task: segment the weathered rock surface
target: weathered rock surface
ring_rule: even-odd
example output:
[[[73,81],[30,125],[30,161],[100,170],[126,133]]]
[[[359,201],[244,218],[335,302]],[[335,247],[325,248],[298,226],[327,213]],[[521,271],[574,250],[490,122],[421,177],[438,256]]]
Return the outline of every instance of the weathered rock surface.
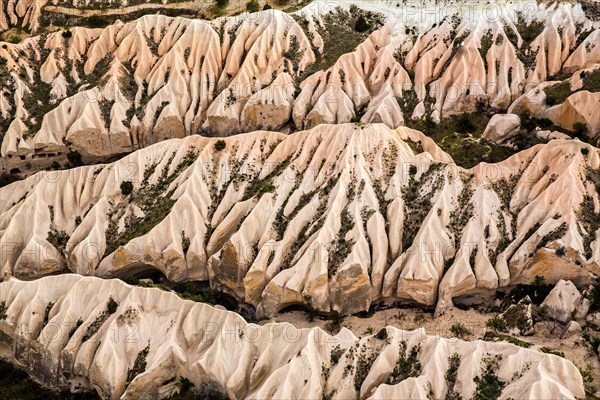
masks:
[[[580,320],[585,318],[589,309],[589,300],[583,297],[582,295],[571,281],[560,280],[548,295],[540,306],[545,308],[547,315],[551,318],[564,323],[574,320]]]
[[[588,322],[593,325],[599,328],[600,328],[600,312],[595,312],[597,313],[590,313],[586,318],[586,322]]]
[[[394,131],[381,124],[324,125],[292,135],[261,131],[219,140],[197,136],[167,141],[136,152],[112,164],[41,173],[0,189],[0,238],[3,244],[0,272],[30,278],[67,271],[103,277],[140,276],[157,270],[173,281],[192,280],[205,281],[255,307],[260,315],[270,315],[290,305],[303,304],[324,312],[350,313],[364,310],[377,301],[409,301],[437,306],[439,312],[452,305],[453,298],[521,283],[531,283],[538,274],[551,284],[565,278],[584,286],[598,269],[600,250],[595,231],[599,230],[595,171],[600,167],[599,150],[582,142],[558,140],[529,149],[495,165],[482,164],[468,171],[454,165],[451,158],[420,132],[401,127]],[[124,196],[120,185],[125,181],[132,182],[133,192]]]
[[[556,124],[570,130],[575,122],[585,122],[591,135],[597,135],[600,129],[597,86],[584,87],[551,111],[544,103],[544,84],[559,72],[591,71],[600,61],[600,21],[589,19],[580,4],[563,2],[556,5],[530,4],[536,10],[516,10],[509,4],[497,4],[501,18],[489,18],[488,3],[482,2],[463,9],[448,5],[454,17],[440,21],[435,12],[421,20],[398,18],[395,4],[360,4],[378,13],[373,19],[372,32],[363,33],[339,31],[359,8],[309,6],[293,15],[274,10],[207,21],[149,15],[128,23],[118,22],[103,29],[70,28],[69,33],[59,31],[30,38],[18,44],[6,43],[0,49],[5,79],[0,89],[0,134],[8,149],[14,134],[6,134],[13,121],[20,120],[27,126],[27,144],[38,156],[66,151],[66,147],[94,156],[120,154],[167,139],[203,132],[220,136],[260,129],[307,129],[322,123],[383,122],[394,129],[412,117],[430,116],[435,120],[457,113],[475,111],[478,103],[491,105],[491,109],[518,113],[527,108],[536,117],[551,117]],[[346,34],[348,38],[358,35],[357,45],[335,59],[320,60],[339,54],[339,42],[330,38]],[[30,8],[42,7],[44,3],[8,2],[11,20]],[[420,5],[404,5],[407,15],[420,14]],[[573,74],[572,89],[583,80]]]
[[[162,398],[176,390],[178,379],[184,377],[196,385],[211,380],[225,390],[231,399],[276,398],[331,399],[361,399],[424,398],[429,393],[442,399],[450,390],[445,377],[452,356],[455,361],[456,379],[452,391],[463,398],[472,398],[477,388],[474,378],[483,374],[487,365],[492,365],[491,372],[505,384],[501,397],[569,399],[585,397],[583,379],[576,366],[564,358],[526,349],[507,343],[473,342],[429,336],[422,330],[404,331],[388,326],[385,337],[379,339],[371,335],[359,339],[345,328],[334,337],[319,329],[298,329],[288,324],[273,323],[262,326],[247,323],[237,314],[216,309],[208,305],[182,300],[171,292],[130,286],[118,280],[106,280],[75,275],[62,275],[26,282],[12,278],[0,283],[0,299],[7,307],[5,320],[0,321],[0,347],[2,356],[11,358],[23,366],[38,380],[49,386],[77,386],[96,389],[106,399],[140,399],[147,395]],[[394,370],[408,363],[410,372],[405,376]]]
[[[490,120],[483,134],[484,138],[499,144],[502,143],[518,134],[521,122],[519,116],[514,114],[495,114]]]
[[[574,336],[581,335],[582,329],[580,324],[575,321],[570,321],[565,328],[562,334],[562,338],[566,338]]]
[[[575,124],[580,123],[587,127],[587,129],[591,136],[596,136],[600,131],[600,92],[592,93],[588,91],[578,91],[568,97],[564,103],[548,109],[546,112],[546,116],[557,125],[573,131]]]

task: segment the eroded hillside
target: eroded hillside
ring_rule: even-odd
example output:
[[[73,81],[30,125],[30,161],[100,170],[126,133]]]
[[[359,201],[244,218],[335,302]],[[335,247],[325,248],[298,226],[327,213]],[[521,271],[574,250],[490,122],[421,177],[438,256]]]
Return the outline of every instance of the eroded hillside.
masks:
[[[2,257],[2,272],[30,278],[68,270],[86,275],[126,277],[157,269],[172,281],[203,280],[255,307],[259,315],[270,315],[291,304],[302,304],[320,311],[346,313],[367,310],[375,300],[402,300],[445,309],[455,297],[532,281],[538,274],[550,282],[568,278],[583,284],[597,274],[600,251],[596,234],[599,227],[597,182],[600,159],[597,148],[575,141],[558,140],[524,151],[499,164],[482,164],[468,171],[454,165],[451,158],[421,133],[403,127],[392,131],[384,125],[324,125],[291,135],[261,131],[218,140],[196,136],[156,144],[112,164],[37,174],[2,191],[0,230],[4,242],[12,248]]]
[[[184,378],[197,386],[210,380],[227,393],[231,399],[252,398],[286,398],[377,399],[458,396],[469,398],[500,389],[504,396],[516,398],[578,398],[584,396],[581,374],[573,364],[561,357],[529,350],[505,343],[469,342],[427,336],[424,331],[403,331],[390,326],[373,335],[358,338],[347,329],[332,337],[319,328],[298,330],[289,324],[270,324],[262,326],[247,323],[235,313],[217,310],[210,306],[182,300],[172,293],[130,286],[119,281],[67,275],[26,282],[11,279],[0,284],[3,294],[1,299],[9,304],[4,322],[0,320],[0,348],[4,355],[14,350],[14,360],[30,369],[36,379],[50,386],[69,385],[84,388],[96,387],[105,399],[135,399],[169,394],[176,390],[178,381]]]
[[[203,3],[153,0],[17,1],[0,1],[0,355],[16,383],[0,390],[20,399],[35,390],[26,374],[60,397],[68,391],[97,393],[103,399],[273,398],[342,399],[428,398],[433,399],[583,398],[598,395],[600,328],[600,11],[599,2],[475,2],[410,4],[393,1],[337,2],[263,1]]]
[[[595,14],[579,3],[538,4],[535,9],[499,4],[492,17],[484,4],[466,8],[447,6],[445,18],[415,18],[418,10],[384,3],[365,5],[369,12],[354,6],[329,7],[316,2],[293,15],[276,10],[217,19],[212,21],[151,15],[126,23],[118,22],[103,29],[73,28],[32,37],[19,44],[5,44],[0,50],[4,80],[0,105],[3,159],[7,166],[24,170],[49,168],[54,160],[62,164],[69,150],[79,152],[87,162],[131,151],[159,141],[198,133],[221,136],[261,129],[286,132],[310,128],[322,123],[382,122],[392,128],[405,124],[426,131],[449,116],[465,112],[530,114],[537,118],[525,132],[527,137],[536,125],[581,137],[596,137],[600,126],[598,110],[600,73],[595,69],[600,61],[600,22]],[[463,132],[476,132],[458,143],[481,140],[482,126]]]

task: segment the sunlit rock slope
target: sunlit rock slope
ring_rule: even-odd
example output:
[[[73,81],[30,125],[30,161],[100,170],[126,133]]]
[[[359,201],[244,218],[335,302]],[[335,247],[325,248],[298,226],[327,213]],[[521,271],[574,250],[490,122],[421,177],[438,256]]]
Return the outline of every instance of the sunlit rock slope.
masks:
[[[389,2],[360,3],[368,12],[344,2],[338,9],[329,3],[314,3],[293,15],[274,10],[221,18],[211,21],[151,15],[126,23],[118,22],[103,29],[77,27],[36,36],[17,44],[5,43],[0,49],[2,82],[0,101],[0,132],[3,158],[21,156],[29,162],[34,158],[63,156],[69,148],[92,158],[124,153],[169,138],[179,138],[196,133],[221,136],[261,129],[288,132],[324,123],[383,122],[394,129],[409,120],[429,116],[436,122],[445,116],[486,107],[497,112],[528,112],[569,130],[578,122],[584,124],[592,137],[598,134],[600,127],[598,111],[599,73],[589,78],[600,61],[600,24],[594,3],[505,3],[434,6],[443,10],[444,19],[436,13],[423,15],[416,6]],[[567,79],[568,86],[549,104],[543,91]],[[369,22],[364,27],[356,24],[362,15]],[[586,70],[589,79],[581,79],[579,72]]]
[[[497,164],[481,164],[468,171],[453,164],[451,158],[420,132],[401,127],[393,131],[383,124],[322,125],[293,135],[260,131],[218,140],[196,136],[166,141],[138,151],[112,164],[40,173],[0,189],[0,235],[3,245],[0,272],[30,278],[69,270],[84,275],[132,277],[158,270],[172,281],[192,280],[209,281],[212,287],[222,290],[255,307],[260,315],[270,315],[291,304],[302,304],[324,312],[335,310],[344,313],[366,310],[376,300],[414,302],[444,310],[454,298],[492,294],[496,289],[530,281],[538,274],[551,283],[566,278],[585,285],[592,273],[598,274],[600,216],[597,190],[599,159],[598,149],[577,141],[557,140],[531,148]]]

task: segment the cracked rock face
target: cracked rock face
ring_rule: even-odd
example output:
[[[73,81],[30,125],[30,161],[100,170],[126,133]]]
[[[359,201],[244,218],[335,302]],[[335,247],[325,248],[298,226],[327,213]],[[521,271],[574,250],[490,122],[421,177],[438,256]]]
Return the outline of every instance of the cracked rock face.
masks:
[[[37,380],[50,386],[78,384],[85,388],[95,387],[106,399],[138,399],[144,396],[165,396],[175,391],[178,378],[185,377],[195,384],[210,380],[226,391],[231,399],[258,398],[307,398],[360,399],[423,398],[428,392],[441,399],[451,392],[470,399],[478,388],[474,378],[484,374],[489,365],[495,377],[505,384],[502,394],[507,397],[572,399],[584,396],[582,377],[577,368],[567,359],[518,347],[508,343],[468,342],[429,336],[422,330],[402,331],[392,327],[384,328],[385,333],[358,338],[345,328],[333,337],[318,328],[297,329],[288,324],[269,324],[262,326],[247,323],[235,313],[218,310],[208,305],[182,300],[172,293],[127,285],[121,281],[62,274],[27,282],[12,278],[0,283],[0,300],[8,304],[7,317],[0,322],[0,345],[4,354],[27,368]],[[445,377],[448,371],[454,371],[455,384],[450,385]]]
[[[262,131],[221,140],[193,136],[182,140],[171,140],[136,152],[115,163],[35,175],[0,190],[2,240],[11,248],[3,253],[1,273],[30,278],[66,271],[102,277],[130,277],[158,270],[171,281],[202,280],[254,307],[260,315],[269,316],[290,305],[303,304],[323,312],[351,313],[366,310],[376,301],[412,301],[444,311],[453,301],[469,294],[533,281],[538,274],[551,284],[565,278],[585,285],[598,268],[599,248],[595,233],[595,171],[600,164],[597,149],[577,141],[556,141],[524,151],[497,165],[480,165],[467,171],[453,164],[451,158],[421,133],[403,127],[393,131],[384,125],[323,125],[290,136]],[[123,182],[131,183],[131,193],[123,193]]]

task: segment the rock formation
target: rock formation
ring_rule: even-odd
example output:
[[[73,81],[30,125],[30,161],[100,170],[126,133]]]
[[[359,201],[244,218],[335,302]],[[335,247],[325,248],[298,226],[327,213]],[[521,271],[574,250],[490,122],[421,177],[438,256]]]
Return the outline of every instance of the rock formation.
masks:
[[[319,311],[358,312],[379,301],[411,301],[443,310],[462,297],[533,280],[538,274],[551,284],[565,278],[584,286],[598,270],[600,248],[595,234],[599,230],[596,185],[600,158],[597,149],[577,141],[558,140],[523,151],[499,164],[481,164],[470,170],[460,168],[426,136],[406,128],[391,130],[384,125],[324,125],[291,135],[261,131],[220,140],[195,136],[167,141],[136,152],[112,164],[41,173],[0,189],[0,233],[5,244],[0,272],[31,278],[68,270],[81,274],[108,277],[140,276],[151,271],[159,271],[171,281],[202,280],[254,307],[260,315],[270,315],[292,304],[304,304]],[[131,183],[131,191],[124,191],[123,182]]]
[[[341,2],[311,2],[290,14],[278,9],[238,13],[242,3],[216,7],[200,2],[145,0],[7,0],[0,7],[0,358],[22,365],[43,386],[95,390],[105,399],[166,398],[189,381],[198,388],[208,385],[234,399],[291,398],[322,399],[483,398],[494,388],[496,398],[580,398],[600,392],[591,386],[600,369],[596,359],[584,371],[582,338],[598,351],[600,251],[600,11],[599,2],[468,3]],[[402,330],[381,322],[362,333],[344,328],[334,336],[314,326],[265,322],[297,307],[317,316],[343,319],[353,313],[386,311],[406,306],[432,312],[454,336],[484,338],[471,342],[427,336],[423,330]],[[186,300],[164,289],[129,286],[125,281],[166,288],[202,286],[235,302],[248,318],[265,325],[250,324],[234,312]],[[464,306],[479,325],[476,334],[454,317]],[[252,1],[247,9],[263,8],[264,1]],[[525,294],[531,284],[542,292]]]
[[[478,381],[497,379],[502,385],[502,396],[506,398],[538,398],[571,399],[584,397],[582,375],[571,362],[561,357],[521,348],[508,343],[470,342],[427,336],[423,330],[404,331],[388,326],[376,334],[358,338],[345,328],[333,337],[319,329],[296,329],[291,324],[272,323],[262,326],[247,323],[235,313],[217,310],[209,305],[182,300],[173,293],[130,286],[118,280],[106,280],[75,275],[61,275],[26,282],[12,278],[0,283],[0,301],[7,306],[5,319],[0,321],[0,348],[4,354],[27,368],[37,380],[51,387],[95,388],[106,399],[138,399],[144,396],[163,397],[177,390],[178,379],[185,378],[197,386],[211,380],[225,390],[231,399],[256,398],[359,399],[425,398],[428,393],[438,399],[453,393],[469,399],[484,388]]]
[[[354,6],[347,8],[308,7],[292,15],[274,10],[207,21],[151,15],[126,23],[117,22],[102,29],[73,28],[32,37],[18,44],[7,43],[0,50],[2,75],[6,78],[0,100],[0,134],[7,143],[2,148],[9,148],[15,134],[8,131],[18,119],[28,127],[23,142],[41,156],[74,150],[91,157],[120,154],[166,139],[202,132],[214,135],[226,135],[259,129],[278,130],[308,129],[318,124],[345,123],[355,120],[387,124],[391,129],[429,114],[435,122],[449,115],[475,110],[480,105],[517,114],[526,109],[539,118],[550,118],[555,124],[568,130],[577,122],[585,124],[591,137],[599,133],[597,66],[600,61],[600,21],[590,19],[580,4],[564,3],[554,6],[538,3],[533,13],[498,4],[498,15],[488,18],[486,6],[476,4],[442,21],[428,17],[422,22],[402,19],[392,5],[373,6],[373,13]],[[575,93],[552,106],[545,104],[544,89],[567,83]],[[371,22],[364,33],[342,27],[366,14]],[[561,72],[574,74],[565,82],[551,80]],[[2,151],[5,161],[12,153]],[[407,5],[406,13],[417,12]],[[344,36],[346,43],[341,45],[338,38]]]
[[[581,295],[581,294],[571,281],[560,280],[549,294],[541,305],[545,310],[549,317],[564,323],[574,320],[584,320],[589,309],[589,301]]]

